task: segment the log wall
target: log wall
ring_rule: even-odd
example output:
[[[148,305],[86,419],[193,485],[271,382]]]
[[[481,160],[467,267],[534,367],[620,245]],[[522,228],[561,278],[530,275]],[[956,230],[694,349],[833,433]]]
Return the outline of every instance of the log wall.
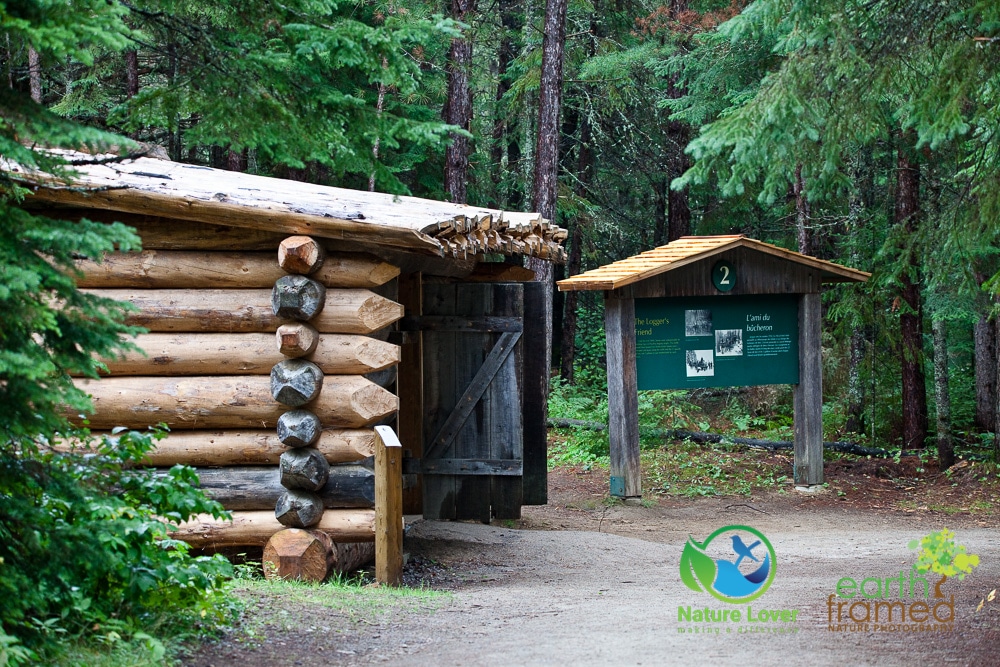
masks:
[[[96,432],[122,426],[137,429],[164,422],[173,432],[146,457],[149,464],[164,468],[177,464],[196,466],[204,490],[235,515],[228,523],[200,517],[182,526],[174,535],[200,547],[263,544],[286,528],[325,532],[333,541],[293,535],[270,548],[285,564],[272,572],[326,571],[314,561],[307,568],[289,567],[302,543],[302,559],[326,551],[330,563],[336,563],[337,543],[375,541],[375,516],[380,510],[375,488],[396,488],[394,480],[377,480],[376,455],[385,438],[376,437],[375,426],[395,417],[398,408],[393,371],[401,356],[399,347],[386,341],[385,330],[404,315],[402,306],[383,295],[400,270],[373,256],[357,253],[331,253],[310,237],[277,238],[271,252],[261,252],[262,239],[247,237],[247,249],[241,251],[237,235],[221,250],[203,250],[197,244],[78,260],[78,283],[85,291],[135,305],[127,322],[149,330],[133,339],[138,350],[103,360],[105,367],[102,380],[78,378],[74,381],[94,398],[95,414],[88,416],[88,426]]]

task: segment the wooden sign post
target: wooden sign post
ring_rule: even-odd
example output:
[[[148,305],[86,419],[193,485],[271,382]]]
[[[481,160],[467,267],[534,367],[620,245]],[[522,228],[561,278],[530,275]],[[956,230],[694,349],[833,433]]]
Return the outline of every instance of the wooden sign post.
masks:
[[[779,384],[794,384],[794,483],[800,487],[823,484],[821,324],[820,284],[827,282],[863,282],[871,275],[740,236],[686,237],[654,250],[559,282],[559,290],[604,290],[607,352],[611,496],[636,499],[642,495],[638,422],[638,390]]]

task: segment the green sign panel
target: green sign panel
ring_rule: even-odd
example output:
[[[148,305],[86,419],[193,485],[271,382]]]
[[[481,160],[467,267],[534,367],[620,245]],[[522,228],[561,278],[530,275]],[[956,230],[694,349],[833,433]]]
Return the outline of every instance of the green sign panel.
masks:
[[[798,295],[758,296],[667,298],[635,299],[636,333],[636,358],[639,389],[681,389],[772,384],[797,384],[799,380],[798,327]]]

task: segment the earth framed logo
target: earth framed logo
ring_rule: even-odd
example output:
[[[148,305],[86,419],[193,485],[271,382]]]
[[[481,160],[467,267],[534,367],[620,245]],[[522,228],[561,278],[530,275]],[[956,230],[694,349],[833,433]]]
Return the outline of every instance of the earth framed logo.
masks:
[[[686,586],[695,592],[706,592],[718,600],[726,603],[739,604],[750,602],[764,594],[773,581],[776,573],[776,554],[773,547],[765,535],[757,529],[743,525],[727,525],[716,530],[700,543],[689,537],[681,555],[680,576]]]

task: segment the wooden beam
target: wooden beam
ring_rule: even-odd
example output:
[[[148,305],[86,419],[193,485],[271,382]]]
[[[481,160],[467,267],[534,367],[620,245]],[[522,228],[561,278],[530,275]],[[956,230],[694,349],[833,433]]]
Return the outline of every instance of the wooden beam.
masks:
[[[84,292],[111,299],[133,303],[140,311],[129,316],[126,321],[131,325],[144,327],[152,332],[222,332],[226,333],[275,332],[280,325],[290,321],[277,318],[272,311],[271,290],[229,289],[187,289],[169,290],[85,289]],[[322,333],[369,334],[388,326],[404,315],[399,304],[364,289],[328,289],[323,310],[309,323]]]
[[[286,527],[275,518],[273,511],[233,511],[231,520],[217,519],[209,515],[197,515],[189,521],[181,523],[171,534],[173,538],[182,540],[197,548],[236,546],[264,546],[270,537]],[[320,522],[312,528],[326,532],[334,541],[355,542],[372,542],[375,537],[375,511],[370,509],[344,509],[340,510],[326,510]]]
[[[143,352],[131,351],[112,359],[102,359],[112,376],[159,375],[268,375],[274,366],[290,356],[281,354],[273,334],[263,333],[155,333],[138,335],[133,341]],[[398,346],[366,336],[341,334],[325,334],[317,337],[313,351],[302,358],[317,364],[324,374],[341,375],[361,375],[385,369],[399,362],[401,350]]]
[[[642,495],[638,422],[638,407],[636,361],[635,316],[634,300],[621,298],[605,292],[605,322],[607,353],[611,494],[617,497],[638,497]]]
[[[269,376],[224,376],[148,377],[107,378],[100,380],[73,380],[78,387],[92,395],[95,412],[89,419],[90,427],[96,430],[125,426],[132,428],[143,428],[163,421],[172,428],[191,429],[275,428],[279,417],[288,409],[272,399]],[[396,412],[398,405],[397,397],[361,376],[325,376],[319,397],[304,407],[317,415],[323,424],[329,427],[356,428],[373,424]]]
[[[422,332],[415,331],[403,333],[397,380],[397,394],[402,398],[397,419],[397,425],[405,456],[421,458],[423,450],[423,355]],[[423,282],[421,273],[401,274],[398,283],[398,295],[408,317],[419,317],[422,313],[422,302]],[[418,482],[403,490],[403,511],[407,514],[422,514],[422,488],[417,475]]]
[[[141,215],[150,214],[190,221],[282,232],[288,234],[312,235],[329,238],[362,241],[376,237],[384,245],[421,251],[437,255],[441,252],[439,244],[429,237],[415,230],[385,225],[374,225],[369,222],[298,213],[294,211],[259,208],[217,200],[206,201],[193,197],[144,191],[131,188],[84,191],[77,188],[70,189],[41,187],[34,191],[32,199],[62,205],[108,209]]]
[[[280,440],[273,430],[249,429],[229,431],[206,431],[200,430],[174,431],[166,438],[157,442],[152,450],[143,458],[143,464],[160,467],[169,467],[177,464],[192,466],[240,466],[245,465],[268,466],[278,464],[282,453],[289,449]],[[318,440],[313,444],[331,464],[358,462],[374,455],[375,438],[373,429],[336,429],[328,428],[321,432]],[[110,432],[98,432],[93,435],[114,437]],[[57,448],[64,452],[70,450],[71,445],[64,445]]]
[[[523,470],[522,486],[523,490],[523,503],[527,505],[547,505],[547,450],[546,403],[548,388],[548,363],[543,346],[522,343],[523,363],[521,408],[522,412]],[[548,288],[547,283],[527,282],[524,286],[524,324],[523,341],[535,341],[544,335],[545,292]]]
[[[402,584],[402,556],[403,526],[402,501],[402,447],[393,430],[387,426],[376,426],[375,482],[375,509],[376,581],[391,586],[398,586]]]
[[[793,395],[794,417],[794,481],[796,485],[809,486],[822,484],[824,480],[823,461],[822,395],[821,322],[821,300],[819,292],[799,295],[799,384],[795,385]]]

